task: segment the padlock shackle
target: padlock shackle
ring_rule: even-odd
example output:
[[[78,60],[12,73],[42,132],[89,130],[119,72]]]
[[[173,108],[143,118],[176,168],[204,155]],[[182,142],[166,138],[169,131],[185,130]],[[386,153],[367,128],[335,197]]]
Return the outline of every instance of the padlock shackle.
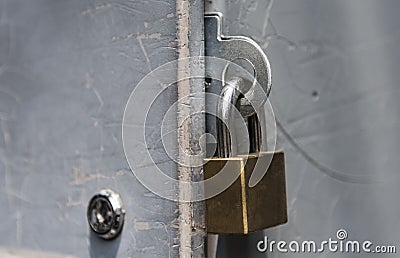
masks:
[[[243,78],[236,77],[226,82],[220,93],[220,98],[218,102],[217,109],[217,136],[218,156],[221,157],[226,158],[236,154],[237,150],[236,146],[231,146],[231,142],[230,133],[227,125],[231,124],[231,120],[233,115],[233,107],[236,107],[241,93],[240,87],[243,87]]]
[[[233,115],[233,108],[239,104],[239,98],[244,95],[242,94],[246,86],[243,78],[235,77],[225,83],[221,91],[217,107],[217,127],[218,157],[225,158],[238,154],[237,147],[235,144],[231,146],[231,141],[230,132],[227,125],[230,125]],[[250,146],[250,152],[261,152],[261,142],[263,137],[262,132],[262,127],[259,119],[265,115],[263,111],[262,114],[255,114],[247,118],[248,122],[247,125],[249,134]],[[233,125],[228,127],[233,131]]]
[[[262,138],[262,131],[260,122],[259,117],[255,114],[247,118],[247,129],[248,129],[250,145],[249,150],[250,153],[257,153],[261,151]]]

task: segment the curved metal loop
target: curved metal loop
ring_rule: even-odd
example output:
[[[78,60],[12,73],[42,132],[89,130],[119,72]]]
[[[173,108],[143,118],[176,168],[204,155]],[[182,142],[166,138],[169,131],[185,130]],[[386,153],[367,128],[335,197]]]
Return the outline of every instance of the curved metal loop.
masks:
[[[231,129],[231,131],[228,130],[228,126],[226,126],[231,124],[233,114],[232,109],[236,107],[244,85],[241,78],[233,78],[232,80],[228,81],[222,89],[220,94],[220,98],[217,105],[217,117],[220,119],[217,119],[217,132],[218,154],[219,157],[227,157],[237,154],[237,149],[235,144],[231,145],[231,139],[230,134],[234,128],[233,126],[229,126]]]
[[[220,93],[220,98],[217,105],[217,115],[220,119],[217,120],[217,132],[218,152],[218,156],[224,158],[237,155],[238,153],[236,144],[231,144],[231,138],[230,136],[233,132],[234,126],[230,125],[233,119],[233,113],[232,109],[238,106],[239,101],[243,91],[246,87],[246,83],[245,80],[239,77],[235,77],[226,82]],[[262,130],[260,120],[264,119],[259,115],[265,115],[264,114],[255,114],[247,118],[248,122],[247,124],[250,141],[250,152],[260,152],[261,148]],[[231,131],[228,130],[229,127]]]

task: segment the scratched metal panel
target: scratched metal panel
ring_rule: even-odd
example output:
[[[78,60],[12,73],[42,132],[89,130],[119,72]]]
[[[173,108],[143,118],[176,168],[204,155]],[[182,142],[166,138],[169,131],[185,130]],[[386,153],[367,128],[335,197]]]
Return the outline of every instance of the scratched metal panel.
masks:
[[[0,230],[0,257],[21,256],[28,253],[33,257],[44,257],[47,252],[76,257],[176,257],[178,249],[176,224],[177,204],[155,196],[144,188],[131,173],[123,152],[121,136],[121,127],[124,108],[132,89],[150,70],[176,58],[176,32],[175,1],[110,1],[0,0]],[[86,206],[90,196],[103,187],[110,187],[119,192],[126,206],[126,223],[121,236],[114,241],[102,241],[90,234],[86,218]],[[176,98],[176,90],[169,90],[159,97],[153,111],[154,115],[149,122],[156,128],[160,124],[162,115]],[[161,151],[152,153],[161,167],[171,172],[171,176],[176,176],[176,165]],[[160,133],[149,131],[148,139],[153,146],[159,144]]]
[[[209,9],[223,12],[225,19],[224,32],[228,35],[243,35],[252,37],[260,44],[269,57],[271,63],[273,82],[271,99],[278,122],[278,147],[286,151],[287,185],[289,223],[261,234],[249,236],[247,244],[238,238],[220,242],[219,257],[266,257],[257,252],[256,244],[265,234],[272,240],[310,240],[321,241],[336,237],[337,230],[342,228],[347,231],[349,239],[364,241],[369,240],[374,243],[400,246],[399,235],[400,230],[398,197],[400,193],[399,155],[400,151],[400,101],[400,86],[399,16],[400,2],[396,0],[342,0],[330,1],[308,0],[282,0],[276,1],[248,0],[242,1],[213,1]],[[280,253],[276,251],[267,255],[273,257],[395,257],[396,255],[329,253],[316,254],[298,253]]]

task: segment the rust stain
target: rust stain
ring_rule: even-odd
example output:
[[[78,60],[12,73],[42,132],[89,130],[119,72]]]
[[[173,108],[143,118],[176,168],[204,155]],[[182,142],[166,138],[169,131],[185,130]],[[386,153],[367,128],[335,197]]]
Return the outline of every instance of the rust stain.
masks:
[[[115,173],[111,176],[107,176],[99,172],[95,172],[88,174],[87,174],[78,166],[74,166],[73,169],[73,173],[74,177],[72,181],[69,182],[70,185],[74,185],[74,186],[78,185],[82,185],[90,181],[100,179],[115,179],[116,176],[120,176],[124,175],[124,170],[118,170],[113,172]]]

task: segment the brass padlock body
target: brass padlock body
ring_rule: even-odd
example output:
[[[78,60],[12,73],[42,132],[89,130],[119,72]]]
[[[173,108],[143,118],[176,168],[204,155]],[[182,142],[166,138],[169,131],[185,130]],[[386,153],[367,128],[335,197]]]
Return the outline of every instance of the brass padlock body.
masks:
[[[205,179],[211,178],[215,175],[226,165],[234,171],[240,171],[240,176],[223,192],[211,198],[206,200],[206,227],[208,233],[221,234],[245,234],[286,223],[287,217],[284,152],[266,152],[246,156],[231,158],[211,158],[204,166],[204,175]],[[251,188],[249,186],[249,180],[254,170],[257,160],[266,166],[262,169],[268,169],[261,181]],[[205,188],[206,194],[208,189]]]

